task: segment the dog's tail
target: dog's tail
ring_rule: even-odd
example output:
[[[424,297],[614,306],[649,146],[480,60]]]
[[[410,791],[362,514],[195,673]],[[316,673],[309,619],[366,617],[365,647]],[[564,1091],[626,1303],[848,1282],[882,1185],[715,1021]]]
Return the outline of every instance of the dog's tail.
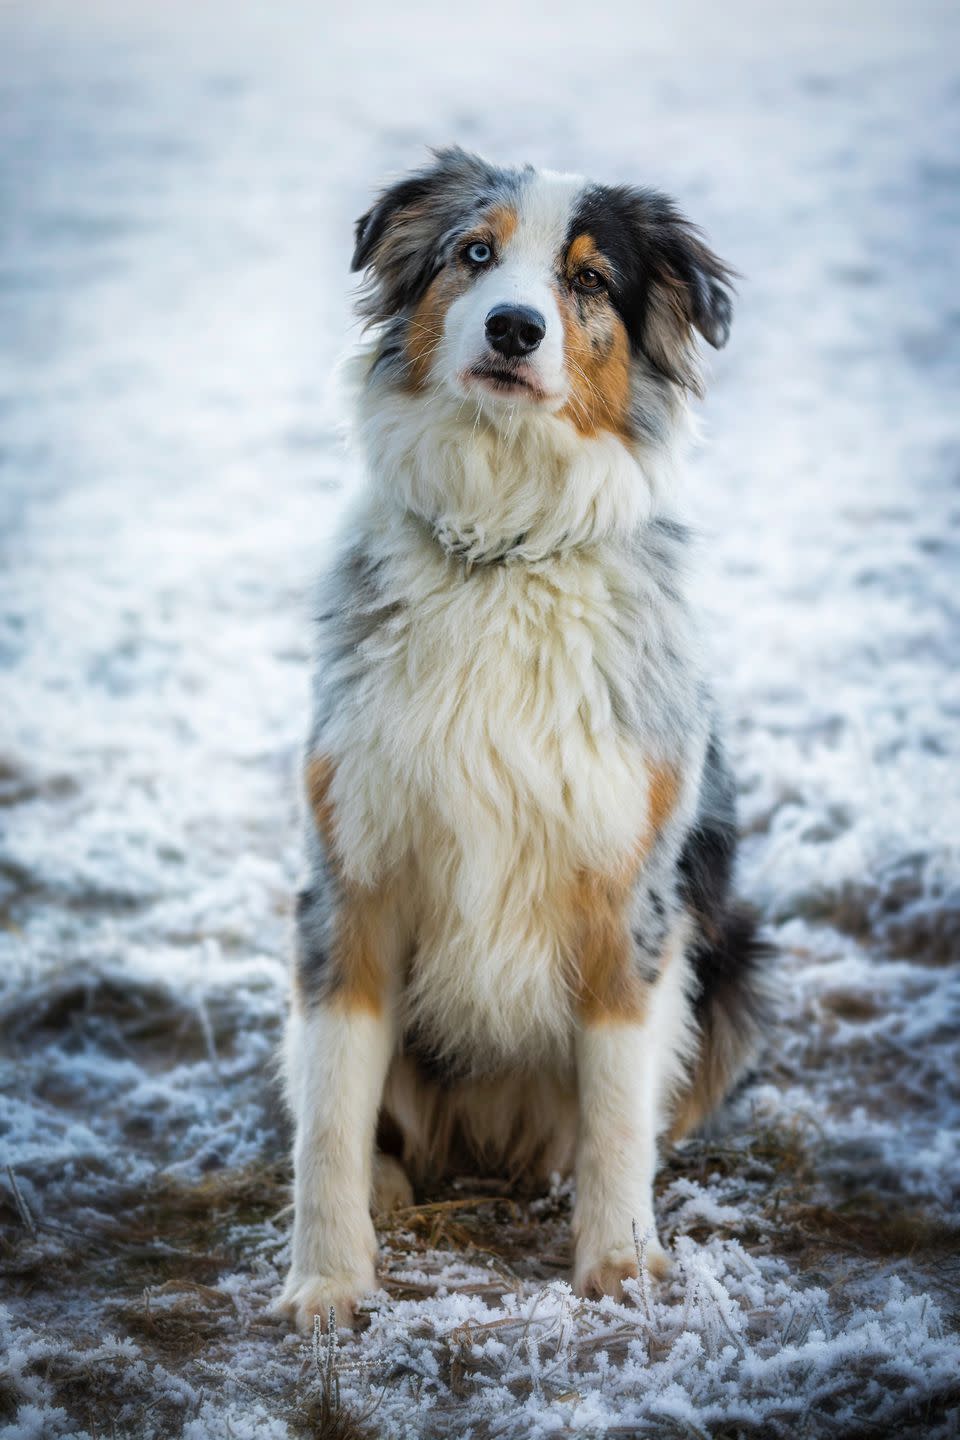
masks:
[[[772,1004],[770,972],[775,949],[758,937],[756,917],[748,905],[736,903],[728,909],[718,930],[708,937],[703,931],[691,956],[698,988],[694,1000],[694,1015],[700,1038],[687,1084],[679,1094],[668,1139],[677,1140],[701,1125],[745,1076],[759,1053],[770,1023]]]

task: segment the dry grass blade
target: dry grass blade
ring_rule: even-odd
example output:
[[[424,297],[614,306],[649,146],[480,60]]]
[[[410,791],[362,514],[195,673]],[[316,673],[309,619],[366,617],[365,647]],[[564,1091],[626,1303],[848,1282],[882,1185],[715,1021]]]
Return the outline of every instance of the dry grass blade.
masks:
[[[37,1234],[37,1226],[20,1189],[12,1166],[7,1165],[6,1170],[14,1201],[18,1214],[23,1224],[34,1238]]]

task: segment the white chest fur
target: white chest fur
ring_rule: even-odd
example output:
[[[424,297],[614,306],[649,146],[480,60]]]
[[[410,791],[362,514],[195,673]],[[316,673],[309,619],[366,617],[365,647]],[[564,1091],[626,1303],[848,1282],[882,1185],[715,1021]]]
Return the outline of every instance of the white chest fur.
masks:
[[[566,1049],[570,1035],[569,973],[558,898],[580,872],[610,873],[634,850],[648,823],[651,747],[663,748],[654,715],[644,719],[635,606],[624,606],[624,596],[637,594],[637,577],[622,546],[572,551],[536,563],[481,565],[469,573],[413,524],[380,566],[384,597],[395,609],[351,659],[351,679],[319,738],[335,765],[333,797],[343,864],[352,877],[367,885],[398,866],[416,899],[415,957],[405,998],[407,1012],[444,1050],[533,1057]],[[631,724],[624,723],[624,695],[634,706]]]

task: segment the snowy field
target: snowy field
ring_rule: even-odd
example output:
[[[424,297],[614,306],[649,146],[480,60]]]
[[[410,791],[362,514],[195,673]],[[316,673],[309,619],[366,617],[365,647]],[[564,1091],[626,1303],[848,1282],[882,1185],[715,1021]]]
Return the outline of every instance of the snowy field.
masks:
[[[530,7],[397,5],[53,4],[0,3],[0,1440],[296,1437],[943,1436],[960,1434],[958,951],[960,947],[960,279],[960,10],[947,3],[700,4]],[[676,1253],[675,1279],[622,1305],[576,1301],[566,1283],[569,1191],[527,1200],[470,1180],[427,1197],[383,1231],[382,1284],[363,1331],[318,1356],[264,1312],[287,1258],[287,1135],[270,1072],[285,1003],[290,892],[297,865],[296,763],[306,719],[310,591],[347,471],[330,373],[353,330],[347,270],[352,224],[376,182],[421,161],[425,144],[456,141],[492,155],[668,188],[743,276],[731,346],[718,358],[683,504],[701,536],[698,579],[742,790],[742,885],[783,951],[779,1025],[755,1086],[716,1130],[668,1160],[657,1188],[662,1230]]]

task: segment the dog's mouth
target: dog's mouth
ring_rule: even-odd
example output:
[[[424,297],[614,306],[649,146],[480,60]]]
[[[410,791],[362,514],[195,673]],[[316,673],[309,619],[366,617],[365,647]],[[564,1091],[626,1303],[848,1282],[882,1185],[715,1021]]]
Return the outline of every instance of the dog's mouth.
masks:
[[[480,363],[470,368],[468,373],[471,378],[479,380],[495,393],[503,395],[524,395],[533,400],[545,399],[543,390],[528,376],[506,366],[498,366],[485,363]]]

